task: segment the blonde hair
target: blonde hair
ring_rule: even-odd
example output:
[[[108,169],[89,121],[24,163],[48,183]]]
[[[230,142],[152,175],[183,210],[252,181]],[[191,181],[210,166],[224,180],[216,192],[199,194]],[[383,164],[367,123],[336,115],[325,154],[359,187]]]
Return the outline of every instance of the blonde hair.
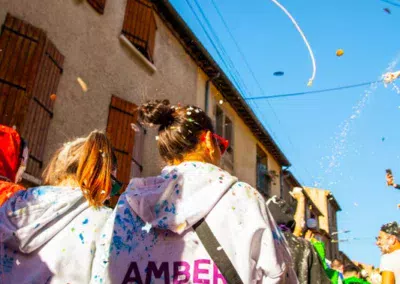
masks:
[[[102,206],[106,199],[109,197],[111,189],[111,173],[115,165],[113,165],[113,152],[111,143],[103,132],[93,131],[85,138],[79,138],[71,142],[67,143],[55,153],[43,174],[44,184],[49,185],[57,185],[67,179],[72,179],[78,183],[85,197],[91,206]]]

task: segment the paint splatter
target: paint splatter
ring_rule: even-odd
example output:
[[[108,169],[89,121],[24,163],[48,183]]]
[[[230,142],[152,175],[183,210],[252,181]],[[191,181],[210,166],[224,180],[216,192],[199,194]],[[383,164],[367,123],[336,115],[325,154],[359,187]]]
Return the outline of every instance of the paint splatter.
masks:
[[[89,221],[87,217],[82,223],[84,225],[88,224],[88,220]]]
[[[79,235],[80,241],[81,239],[82,244],[84,244],[84,238],[82,233],[80,233]]]

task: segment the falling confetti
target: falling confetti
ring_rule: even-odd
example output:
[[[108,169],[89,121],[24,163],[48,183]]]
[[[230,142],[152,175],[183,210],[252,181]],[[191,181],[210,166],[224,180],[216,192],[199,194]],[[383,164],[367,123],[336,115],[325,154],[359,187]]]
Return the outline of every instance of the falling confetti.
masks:
[[[219,104],[222,105],[224,103],[223,100],[219,100]]]
[[[51,100],[54,101],[55,101],[57,97],[56,94],[51,94],[50,97]]]
[[[383,137],[381,139],[383,143],[385,141],[385,137]]]
[[[85,91],[85,94],[88,90],[87,84],[79,77],[78,76],[77,80],[81,87],[84,93]]]
[[[289,18],[295,26],[302,38],[307,47],[312,61],[313,71],[311,78],[309,79],[308,86],[312,86],[312,84],[315,78],[316,74],[316,64],[313,52],[308,41],[303,32],[299,26],[296,21],[293,17],[287,10],[287,9],[276,0],[272,0],[272,2],[276,4]]]
[[[284,72],[282,71],[277,71],[272,74],[275,76],[283,76],[284,74]]]
[[[336,52],[336,56],[340,57],[344,55],[344,50],[342,49],[338,49]]]
[[[358,203],[354,202],[354,206],[358,207],[359,206]]]
[[[385,8],[383,9],[386,13],[391,14],[391,10],[389,8]]]
[[[159,140],[159,136],[155,136],[155,140],[158,141]]]
[[[324,176],[316,178],[317,180],[313,182],[314,186],[317,187],[323,186],[329,174],[331,179],[335,179],[335,183],[331,183],[332,185],[341,181],[333,175],[340,174],[336,171],[340,168],[342,159],[349,153],[348,146],[348,141],[352,126],[356,118],[360,118],[363,110],[366,106],[369,101],[369,98],[374,94],[378,87],[378,81],[370,84],[368,88],[364,92],[363,96],[361,98],[353,108],[353,112],[349,118],[339,125],[339,131],[331,138],[332,142],[332,149],[330,154],[323,157],[321,157],[319,164],[321,169],[324,173]],[[385,71],[385,74],[392,73],[396,66],[400,60],[400,54],[398,54],[388,65]],[[378,76],[381,78],[383,76]]]
[[[220,246],[216,249],[219,251],[221,251],[223,249],[222,246]]]

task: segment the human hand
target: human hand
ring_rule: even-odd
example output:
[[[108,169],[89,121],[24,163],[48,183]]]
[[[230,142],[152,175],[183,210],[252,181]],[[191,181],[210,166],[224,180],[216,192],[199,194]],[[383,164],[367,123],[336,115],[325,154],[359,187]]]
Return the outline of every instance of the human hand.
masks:
[[[394,179],[392,174],[388,173],[386,175],[386,181],[388,186],[393,186],[394,184]]]
[[[299,187],[295,187],[291,192],[289,192],[290,194],[295,200],[299,201],[300,199],[304,199],[305,197],[303,193],[303,189]]]

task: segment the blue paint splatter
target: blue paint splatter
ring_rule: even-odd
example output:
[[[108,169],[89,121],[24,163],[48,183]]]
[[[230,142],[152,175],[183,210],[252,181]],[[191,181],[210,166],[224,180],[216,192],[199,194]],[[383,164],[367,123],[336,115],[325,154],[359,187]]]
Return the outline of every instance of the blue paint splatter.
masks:
[[[180,191],[178,190],[176,190],[176,194],[179,195]]]
[[[14,262],[14,258],[10,256],[6,255],[5,255],[2,260],[3,271],[6,273],[10,273],[12,271]]]
[[[176,209],[174,204],[172,203],[171,202],[171,206],[170,208],[167,206],[166,205],[165,212],[171,213],[175,215],[176,215]]]
[[[84,238],[82,232],[81,234],[80,232],[79,237],[82,242],[83,245],[84,243]]]
[[[128,245],[123,242],[122,237],[118,236],[114,236],[113,239],[111,250],[115,249],[116,250],[116,254],[119,255],[121,251],[128,251],[129,253],[133,250],[138,246],[138,243],[131,243],[131,245]]]
[[[37,225],[33,228],[36,229],[40,226],[40,223],[36,224]]]
[[[82,223],[84,225],[88,224],[88,220],[89,221],[87,217]]]

